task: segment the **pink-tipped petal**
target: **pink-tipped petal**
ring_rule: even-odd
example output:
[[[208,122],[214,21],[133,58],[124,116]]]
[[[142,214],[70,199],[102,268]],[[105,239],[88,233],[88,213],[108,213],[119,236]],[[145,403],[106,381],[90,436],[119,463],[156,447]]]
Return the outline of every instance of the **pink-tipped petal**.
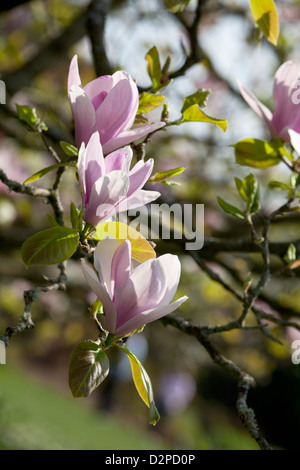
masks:
[[[86,147],[85,153],[86,155],[84,163],[85,179],[86,198],[84,207],[88,203],[94,182],[100,178],[105,174],[105,168],[104,161],[101,144],[100,143],[99,133],[95,132],[91,137]]]
[[[270,110],[262,103],[257,99],[253,93],[239,82],[237,82],[239,87],[240,92],[242,96],[247,103],[259,117],[263,120],[273,134],[272,121],[272,114]]]
[[[129,173],[129,170],[133,154],[133,153],[130,147],[126,147],[115,151],[107,155],[104,160],[106,173],[108,173],[115,170],[121,170],[125,172],[125,173]]]
[[[137,111],[139,98],[137,88],[133,81],[125,79],[118,82],[110,92],[96,112],[96,116],[97,126],[99,130],[102,144],[104,144],[132,125]]]
[[[112,292],[127,281],[130,275],[131,271],[131,245],[129,240],[125,240],[118,248],[115,253],[112,260],[111,267],[111,278]]]
[[[154,123],[129,130],[121,132],[115,137],[111,138],[108,142],[103,142],[103,150],[104,154],[109,153],[118,148],[122,147],[142,138],[165,126],[165,122],[158,122]]]
[[[158,191],[144,190],[138,190],[134,195],[127,199],[127,198],[116,206],[116,210],[119,212],[123,212],[127,211],[131,209],[136,209],[144,206],[151,202],[152,202],[160,197],[161,195]]]
[[[114,334],[120,337],[124,336],[142,326],[159,319],[171,313],[177,309],[182,303],[189,298],[185,296],[170,304],[161,306],[154,309],[142,312],[136,316],[130,319],[115,329]]]
[[[88,96],[91,102],[97,97],[97,95],[101,94],[102,92],[109,93],[113,86],[113,80],[111,76],[102,76],[95,79],[88,83],[84,86],[84,90]]]
[[[293,102],[292,96],[300,82],[300,63],[293,61],[287,61],[279,67],[276,73],[274,83],[274,99],[276,104],[272,122],[277,136],[286,141],[289,141],[288,130],[290,128],[296,131],[300,131],[300,108],[298,102]]]
[[[76,85],[73,85],[69,91],[69,96],[72,114],[74,119],[75,129],[76,143],[78,148],[80,148],[82,142],[87,144],[91,136],[94,131],[95,123],[95,111],[93,106],[83,89]]]
[[[105,314],[107,327],[108,331],[112,331],[113,332],[116,326],[116,310],[114,305],[106,289],[101,284],[94,270],[88,265],[86,261],[81,260],[82,267],[84,275],[91,289],[96,295],[97,297],[102,303]]]
[[[123,171],[113,171],[108,174],[101,177],[95,182],[91,190],[90,199],[85,211],[84,220],[94,226],[110,217],[114,213],[114,209],[118,204],[127,194],[129,186],[129,178]]]
[[[78,64],[78,58],[75,54],[71,61],[69,69],[68,78],[68,83],[67,85],[69,91],[73,85],[75,85],[81,87],[81,81],[79,73]]]

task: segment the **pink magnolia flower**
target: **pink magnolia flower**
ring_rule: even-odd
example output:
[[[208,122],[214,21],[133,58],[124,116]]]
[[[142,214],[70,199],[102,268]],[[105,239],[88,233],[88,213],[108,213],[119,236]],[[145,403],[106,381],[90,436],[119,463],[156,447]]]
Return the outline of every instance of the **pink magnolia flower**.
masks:
[[[139,104],[139,96],[138,89],[135,83],[127,73],[123,71],[119,71],[110,76],[103,76],[99,77],[82,87],[78,66],[77,55],[75,55],[72,60],[70,65],[68,77],[68,92],[75,128],[76,145],[78,149],[83,141],[86,145],[91,136],[95,131],[99,131],[104,154],[111,152],[116,149],[124,146],[147,135],[152,132],[164,126],[166,123],[160,122],[140,126],[132,129]]]
[[[131,261],[131,244],[127,239],[122,243],[115,239],[107,238],[99,243],[94,253],[94,269],[88,265],[86,261],[82,260],[82,266],[85,277],[90,287],[102,303],[105,316],[103,326],[107,331],[118,337],[123,337],[139,328],[172,312],[182,304],[188,297],[184,296],[170,304],[176,292],[179,281],[181,268],[179,259],[176,255],[166,254],[154,259],[149,259],[133,269]]]
[[[238,83],[241,94],[247,103],[258,115],[265,123],[273,136],[290,143],[289,128],[300,133],[300,110],[299,101],[296,88],[300,85],[300,63],[291,60],[282,64],[276,72],[274,82],[273,93],[275,104],[274,114],[254,96],[252,92],[242,85]]]
[[[85,209],[84,216],[85,221],[94,226],[108,219],[117,213],[143,206],[159,197],[160,193],[156,191],[143,190],[141,189],[150,177],[153,167],[154,162],[152,158],[145,162],[141,160],[130,170],[130,166],[133,154],[132,150],[129,146],[117,150],[111,153],[104,158],[98,132],[94,132],[86,147],[84,143],[81,144],[78,160],[78,171],[82,194],[82,208]]]

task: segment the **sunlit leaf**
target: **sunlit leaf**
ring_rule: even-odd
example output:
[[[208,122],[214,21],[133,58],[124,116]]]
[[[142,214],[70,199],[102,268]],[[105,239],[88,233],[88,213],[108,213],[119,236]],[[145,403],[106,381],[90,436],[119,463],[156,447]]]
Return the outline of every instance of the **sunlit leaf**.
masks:
[[[147,113],[151,111],[162,104],[165,100],[166,98],[160,95],[156,95],[144,92],[143,92],[139,100],[139,105],[137,113],[142,114]]]
[[[83,341],[76,346],[71,355],[69,367],[69,385],[73,395],[75,398],[80,397],[88,397],[101,383],[107,376],[109,372],[109,361],[107,356],[97,343],[90,341]]]
[[[240,141],[233,145],[235,150],[235,154],[236,162],[241,165],[253,167],[262,169],[268,167],[276,165],[281,162],[281,158],[280,153],[277,146],[269,142],[251,138],[249,138]]]
[[[278,16],[275,5],[273,0],[250,0],[250,9],[253,17],[257,25],[266,37],[273,45],[277,45],[279,34],[279,21]]]
[[[221,208],[227,213],[236,217],[243,219],[245,218],[243,212],[234,206],[230,204],[225,201],[220,197],[217,197],[218,202]]]
[[[181,110],[182,114],[187,109],[193,105],[196,104],[200,107],[206,107],[207,105],[207,99],[211,92],[210,90],[202,89],[197,90],[195,93],[184,98],[183,106]]]
[[[61,167],[67,166],[72,167],[76,169],[76,166],[71,162],[60,162],[43,169],[37,172],[30,177],[24,181],[24,185],[25,184],[31,183],[39,179],[47,174],[52,171],[57,169]]]
[[[144,402],[149,408],[149,420],[151,424],[155,425],[160,417],[154,401],[152,386],[150,379],[146,371],[135,355],[124,346],[119,347],[126,353],[131,365],[132,375],[134,382],[136,388],[140,396]]]
[[[23,244],[21,250],[22,259],[27,268],[32,265],[50,265],[59,263],[71,257],[75,252],[79,242],[79,236],[76,230],[70,228],[58,226],[60,227],[54,227],[38,232],[26,240]]]
[[[194,104],[184,110],[182,114],[182,118],[178,121],[177,121],[173,124],[180,124],[184,122],[204,122],[214,124],[218,126],[224,133],[227,127],[227,121],[225,120],[215,118],[211,117],[206,114],[200,109],[198,104]]]
[[[96,240],[102,240],[108,237],[115,238],[121,242],[125,240],[129,240],[131,244],[131,252],[132,258],[142,263],[143,262],[149,259],[155,258],[156,254],[154,250],[150,244],[142,235],[142,234],[126,224],[121,222],[105,222],[100,224],[96,228],[96,233],[92,236]]]
[[[65,153],[66,155],[71,156],[78,156],[79,151],[78,150],[75,146],[69,143],[64,141],[60,141],[60,145],[62,149]]]
[[[247,209],[249,213],[254,213],[258,211],[260,207],[259,198],[259,188],[258,183],[253,174],[250,174],[242,180],[235,178],[236,186],[241,197],[249,204]]]
[[[162,172],[158,172],[153,175],[148,181],[148,182],[153,183],[160,183],[169,184],[165,182],[167,180],[182,173],[185,169],[184,167],[178,167],[178,168],[167,170]]]

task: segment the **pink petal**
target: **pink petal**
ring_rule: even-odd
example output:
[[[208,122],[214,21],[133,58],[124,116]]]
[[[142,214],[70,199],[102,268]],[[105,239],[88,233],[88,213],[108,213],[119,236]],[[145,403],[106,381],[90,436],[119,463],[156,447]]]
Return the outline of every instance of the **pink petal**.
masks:
[[[273,134],[273,129],[271,121],[272,119],[272,114],[270,110],[262,103],[256,98],[254,94],[239,82],[238,83],[239,88],[242,96],[247,103],[265,123]]]
[[[128,199],[126,198],[122,201],[116,206],[116,210],[119,212],[123,212],[127,211],[131,209],[135,209],[144,206],[160,197],[161,195],[160,193],[156,191],[146,190],[139,190],[133,195]]]
[[[105,287],[109,294],[112,299],[113,297],[114,290],[111,285],[111,268],[112,262],[114,255],[121,244],[117,239],[107,238],[99,242],[94,253],[94,267],[98,273],[101,284]]]
[[[69,91],[69,96],[72,114],[74,119],[75,129],[76,143],[78,148],[80,148],[82,142],[88,143],[89,139],[94,131],[95,123],[95,111],[93,106],[83,89],[76,85],[73,85]]]
[[[121,132],[116,136],[107,141],[103,142],[103,150],[104,154],[109,153],[118,148],[122,147],[142,138],[161,128],[165,126],[165,122],[159,122]]]
[[[113,80],[111,76],[107,75],[108,76],[102,76],[95,79],[88,83],[84,86],[84,90],[88,96],[91,102],[100,94],[103,92],[109,93],[113,86]]]
[[[114,305],[106,289],[100,283],[94,270],[88,265],[86,261],[81,260],[82,267],[84,275],[91,289],[96,295],[97,297],[102,303],[105,314],[106,319],[106,323],[108,331],[114,331],[116,323],[116,310]]]
[[[293,103],[292,96],[296,86],[299,85],[300,75],[300,63],[293,61],[287,61],[279,67],[276,73],[274,83],[274,99],[276,105],[272,121],[277,136],[285,140],[289,141],[288,132],[287,133],[288,128],[294,129],[296,131],[300,131],[300,109],[299,104]]]
[[[85,152],[84,170],[85,178],[85,186],[86,196],[84,206],[84,208],[89,201],[92,188],[96,180],[105,174],[104,160],[98,132],[95,132],[91,137],[87,145]]]
[[[91,192],[88,204],[85,211],[84,220],[94,226],[110,217],[115,212],[115,208],[118,204],[127,194],[129,186],[129,178],[123,171],[113,171],[108,174],[103,176],[96,181],[93,186]]]
[[[151,259],[141,264],[133,271],[128,280],[117,289],[115,291],[115,296],[114,303],[118,314],[117,323],[117,327],[128,321],[129,319],[143,311],[155,308],[159,305],[165,294],[167,289],[167,278],[165,270],[161,269],[161,265],[157,259]]]
[[[124,336],[142,326],[149,323],[159,319],[171,313],[179,307],[183,302],[187,300],[188,296],[184,296],[170,304],[161,306],[157,308],[150,310],[142,312],[136,316],[135,316],[118,327],[114,330],[114,334],[119,337]]]
[[[130,275],[131,271],[131,245],[129,240],[125,240],[118,248],[115,253],[112,260],[111,267],[111,283],[113,292],[126,281],[127,281]]]
[[[115,170],[121,170],[125,172],[125,173],[129,173],[129,170],[131,162],[133,155],[133,153],[130,147],[126,147],[115,151],[107,155],[104,160],[106,173],[108,173]]]
[[[139,161],[129,173],[130,184],[129,189],[127,194],[127,198],[130,198],[130,196],[134,195],[137,191],[141,189],[148,180],[152,172],[154,161],[151,157],[147,162]]]
[[[71,61],[69,69],[68,78],[68,84],[67,86],[69,91],[73,85],[75,85],[81,87],[81,81],[79,73],[78,64],[78,58],[75,54]]]
[[[139,99],[138,91],[135,83],[131,80],[124,79],[119,81],[109,93],[101,106],[97,109],[96,116],[97,126],[99,130],[102,144],[104,144],[124,130],[132,126],[137,111]]]

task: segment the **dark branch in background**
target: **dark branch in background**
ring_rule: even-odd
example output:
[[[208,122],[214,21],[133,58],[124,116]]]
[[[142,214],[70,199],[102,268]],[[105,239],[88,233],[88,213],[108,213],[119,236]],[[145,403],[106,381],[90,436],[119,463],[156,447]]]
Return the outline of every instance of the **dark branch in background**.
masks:
[[[4,342],[7,347],[11,337],[28,329],[34,328],[34,323],[31,316],[31,309],[32,303],[37,299],[39,292],[48,292],[54,290],[66,290],[66,263],[64,262],[58,265],[60,273],[57,279],[51,279],[45,278],[45,280],[49,282],[49,286],[38,286],[24,292],[24,300],[25,306],[23,314],[19,318],[19,322],[17,326],[13,327],[7,327],[4,335],[0,335],[0,339]]]
[[[0,9],[0,13],[7,11],[24,4],[33,2],[35,0],[31,0],[31,2],[28,0],[2,0],[1,2]]]
[[[104,34],[106,17],[110,7],[110,0],[92,0],[89,6],[87,16],[87,30],[91,43],[95,71],[97,76],[108,75],[112,73],[111,67],[106,54],[105,41]]]
[[[63,32],[57,37],[40,49],[38,53],[23,66],[15,71],[8,74],[2,78],[5,82],[8,93],[12,95],[21,89],[31,86],[33,81],[37,75],[57,65],[58,62],[64,59],[66,52],[70,47],[81,39],[86,33],[87,10],[84,10],[71,24],[67,26]]]

